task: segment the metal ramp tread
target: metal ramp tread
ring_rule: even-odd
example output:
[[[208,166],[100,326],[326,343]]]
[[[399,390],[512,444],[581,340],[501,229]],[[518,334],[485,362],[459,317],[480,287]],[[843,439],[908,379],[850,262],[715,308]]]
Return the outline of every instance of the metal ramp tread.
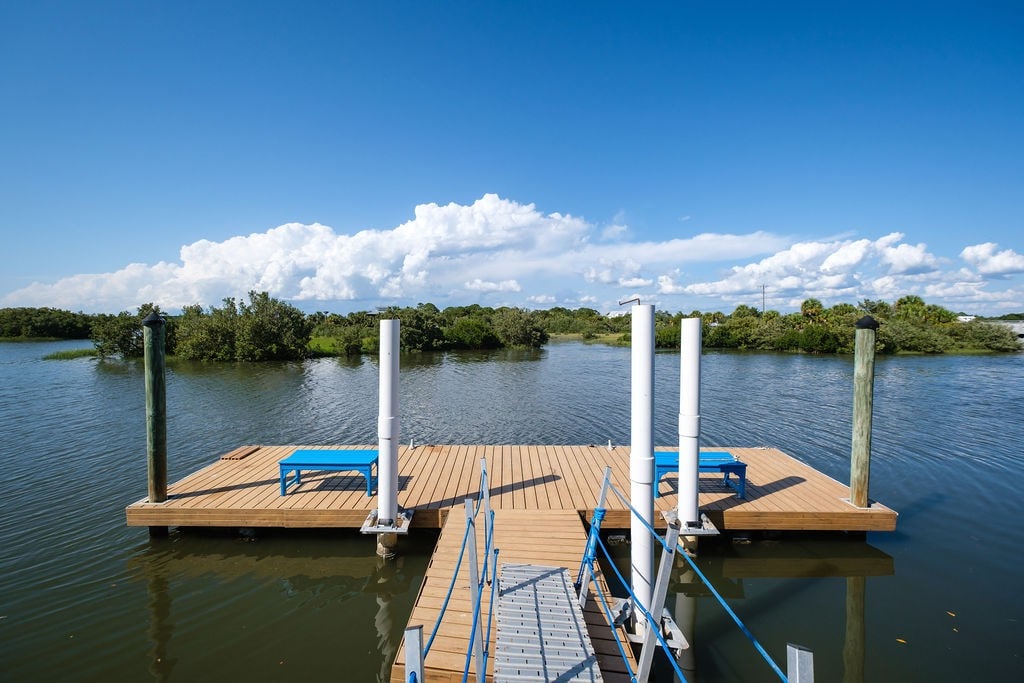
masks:
[[[603,680],[568,569],[524,564],[504,564],[500,572],[496,639],[494,659],[494,678],[497,683],[526,681],[595,682]]]

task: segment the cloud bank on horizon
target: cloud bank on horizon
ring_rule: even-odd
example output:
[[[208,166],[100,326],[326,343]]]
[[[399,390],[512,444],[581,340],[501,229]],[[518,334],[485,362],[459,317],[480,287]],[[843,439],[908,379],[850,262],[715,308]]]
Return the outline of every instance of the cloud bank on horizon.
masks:
[[[51,283],[35,283],[7,294],[0,301],[3,306],[44,306],[89,312],[118,312],[152,301],[171,313],[191,304],[217,305],[226,297],[244,297],[248,291],[264,291],[308,310],[368,310],[378,306],[432,302],[441,307],[477,303],[494,306],[617,308],[617,301],[634,296],[667,311],[730,310],[741,303],[760,307],[763,285],[769,308],[788,312],[813,296],[828,305],[871,299],[893,301],[910,293],[958,312],[993,314],[1024,310],[1024,291],[1016,277],[1024,273],[1024,255],[990,242],[965,246],[956,258],[933,255],[924,243],[911,244],[897,231],[874,238],[839,237],[821,240],[803,240],[761,231],[745,234],[705,233],[659,241],[633,241],[628,225],[597,226],[581,218],[557,213],[542,214],[535,206],[487,194],[471,204],[420,204],[411,220],[389,229],[368,229],[341,235],[326,225],[293,223],[218,242],[202,240],[181,247],[178,261],[128,264],[116,272],[72,275]]]

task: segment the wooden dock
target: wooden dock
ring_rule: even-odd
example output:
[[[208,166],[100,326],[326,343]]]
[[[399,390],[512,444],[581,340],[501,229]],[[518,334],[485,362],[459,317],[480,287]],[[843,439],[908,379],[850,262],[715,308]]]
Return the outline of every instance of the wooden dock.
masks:
[[[620,490],[629,492],[629,448],[600,446],[456,445],[427,445],[399,448],[399,505],[414,512],[412,527],[442,528],[450,509],[479,494],[480,459],[488,463],[492,507],[497,510],[569,510],[591,518],[606,466],[612,467],[612,481]],[[364,478],[352,472],[309,472],[303,475],[303,484],[281,497],[277,463],[298,448],[368,448],[361,447],[288,446],[244,446],[224,455],[210,465],[168,486],[168,501],[154,504],[143,499],[126,507],[128,526],[287,527],[360,527],[371,510],[376,510],[376,497],[367,497]],[[730,452],[747,464],[746,499],[739,499],[733,490],[722,485],[720,475],[701,474],[698,504],[721,531],[894,531],[898,514],[878,502],[863,510],[849,504],[849,487],[773,448],[714,448]],[[609,498],[604,529],[629,528],[628,512],[618,498]],[[661,496],[655,500],[656,510],[668,510],[677,506],[675,475],[668,475],[658,484]]]
[[[495,512],[495,546],[500,549],[499,562],[545,565],[578,571],[586,540],[586,523],[592,516],[606,467],[612,467],[612,483],[621,491],[629,492],[629,448],[619,446],[425,445],[398,449],[399,505],[414,512],[412,527],[442,529],[408,624],[423,624],[425,633],[432,631],[454,570],[464,527],[464,500],[479,498],[480,461],[487,461],[490,503]],[[362,449],[367,447],[290,446],[243,446],[168,487],[168,500],[162,503],[136,502],[126,508],[127,525],[157,527],[360,527],[377,504],[376,497],[367,496],[365,478],[353,472],[304,472],[301,484],[281,496],[278,462],[299,449]],[[739,499],[717,473],[700,475],[699,506],[720,530],[892,531],[898,515],[880,503],[863,510],[849,505],[849,488],[774,448],[714,448],[729,451],[747,464],[746,499]],[[427,658],[425,676],[427,681],[461,681],[472,618],[466,567],[462,568],[456,591]],[[584,615],[604,681],[629,680],[615,639],[624,644],[626,635],[607,626],[592,598]],[[603,529],[629,529],[629,512],[621,501],[610,495]],[[659,484],[660,497],[654,501],[657,511],[676,507],[676,477],[670,473]],[[403,682],[404,645],[397,655],[390,680]],[[607,596],[609,590],[601,577],[591,589]],[[484,550],[481,533],[478,546],[481,559]],[[655,525],[665,526],[659,514]]]

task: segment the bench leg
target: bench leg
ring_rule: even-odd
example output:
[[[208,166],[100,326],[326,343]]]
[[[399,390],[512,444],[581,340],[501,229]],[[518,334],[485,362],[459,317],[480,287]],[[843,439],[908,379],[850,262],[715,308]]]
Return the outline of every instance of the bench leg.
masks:
[[[745,466],[743,469],[727,470],[724,471],[724,483],[728,486],[737,491],[737,496],[741,499],[745,499]],[[737,482],[733,483],[730,477],[734,472],[737,477]]]
[[[367,496],[372,498],[372,493],[374,481],[374,478],[372,474],[372,467],[368,467],[360,472],[364,475],[366,480]]]
[[[293,481],[289,481],[288,474],[293,471],[293,470],[282,470],[280,474],[280,480],[281,494],[282,496],[286,495],[288,486],[293,484],[297,486],[301,484],[301,472],[298,468],[294,470],[295,474]]]

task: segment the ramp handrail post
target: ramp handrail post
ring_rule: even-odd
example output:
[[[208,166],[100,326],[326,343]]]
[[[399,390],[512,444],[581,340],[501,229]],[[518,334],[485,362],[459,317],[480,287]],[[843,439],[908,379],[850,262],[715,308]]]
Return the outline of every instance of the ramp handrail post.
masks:
[[[480,594],[479,567],[477,557],[475,518],[473,500],[468,497],[465,501],[465,508],[467,525],[470,530],[468,543],[469,561],[469,585],[472,597],[473,614],[478,616],[481,607]],[[474,632],[471,636],[473,640],[473,657],[474,655],[477,681],[484,681],[485,672],[483,668],[483,640],[482,625],[478,619],[474,619]]]
[[[597,537],[599,536],[602,521],[605,515],[605,502],[610,484],[611,468],[609,465],[605,470],[604,477],[597,504],[591,524],[590,532],[581,565],[577,581],[579,588],[578,600],[581,607],[586,607],[586,599],[589,586],[590,574],[589,568],[591,568],[596,558]]]
[[[423,625],[416,625],[405,628],[405,666],[406,680],[423,681]]]
[[[490,513],[489,478],[487,470],[487,463],[486,458],[481,458],[481,493],[483,500],[483,507],[485,515],[485,519],[489,519]]]
[[[486,458],[481,458],[481,478],[480,482],[482,503],[484,519],[485,557],[484,557],[482,573],[485,581],[489,581],[488,571],[489,553],[488,555],[492,540],[493,528],[493,523],[490,505],[489,490],[489,479],[487,471],[487,463]]]
[[[680,524],[678,520],[669,525],[666,533],[665,546],[662,550],[660,563],[648,615],[649,622],[644,632],[644,639],[638,663],[637,681],[647,681],[650,674],[655,650],[659,645],[658,638],[661,628],[661,619],[675,557],[675,552],[680,531]]]
[[[787,677],[789,683],[813,683],[814,679],[813,668],[813,651],[798,645],[787,643]]]

